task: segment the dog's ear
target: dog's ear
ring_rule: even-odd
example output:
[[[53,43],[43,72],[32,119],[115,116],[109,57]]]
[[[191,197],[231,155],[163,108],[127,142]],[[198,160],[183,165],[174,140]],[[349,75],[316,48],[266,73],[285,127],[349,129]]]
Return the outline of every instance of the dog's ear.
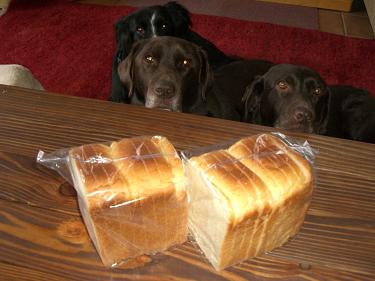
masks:
[[[323,135],[327,133],[327,129],[329,118],[329,112],[331,101],[331,93],[329,89],[328,88],[326,94],[322,97],[321,97],[319,101],[316,105],[316,113],[315,111],[316,117],[316,133],[319,134]]]
[[[264,78],[261,76],[256,76],[253,82],[247,86],[244,94],[242,98],[242,102],[244,105],[244,116],[242,117],[242,121],[260,124],[261,122],[260,110],[261,100],[262,94],[264,90]]]
[[[133,43],[134,43],[134,40],[131,34],[130,26],[130,22],[132,19],[132,15],[125,17],[117,22],[116,21],[115,27],[116,49],[117,49],[118,59],[123,60],[127,55],[130,51]]]
[[[138,51],[144,43],[143,40],[139,40],[141,41],[136,42],[131,49],[130,52],[126,58],[118,65],[118,69],[117,69],[119,77],[121,81],[127,90],[128,92],[128,96],[129,98],[133,95],[134,91],[134,84],[133,84],[135,73],[135,59],[138,52]]]
[[[171,1],[164,5],[170,16],[174,26],[176,34],[174,35],[179,35],[185,33],[192,25],[192,24],[189,11],[183,6],[179,4],[174,1]]]
[[[211,89],[213,82],[213,76],[208,60],[206,52],[202,49],[200,47],[198,51],[199,55],[200,64],[199,75],[199,90],[201,97],[203,101],[206,101],[206,93],[211,90]]]

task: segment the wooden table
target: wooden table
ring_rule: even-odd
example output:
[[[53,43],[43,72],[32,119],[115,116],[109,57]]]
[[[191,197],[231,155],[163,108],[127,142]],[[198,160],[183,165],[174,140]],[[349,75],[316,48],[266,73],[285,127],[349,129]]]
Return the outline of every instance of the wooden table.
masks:
[[[69,185],[53,171],[37,165],[35,161],[38,150],[50,152],[60,148],[95,142],[101,142],[139,135],[163,135],[169,138],[179,150],[207,145],[270,130],[270,128],[192,115],[153,110],[133,106],[9,87],[0,85],[0,280],[165,280],[337,280],[375,280],[375,145],[312,135],[288,134],[298,138],[307,139],[319,153],[316,160],[316,170],[317,182],[311,206],[301,231],[294,239],[271,253],[229,268],[221,272],[215,272],[191,242],[178,246],[165,253],[150,257],[143,256],[117,269],[105,269],[89,239],[77,208],[75,193]]]

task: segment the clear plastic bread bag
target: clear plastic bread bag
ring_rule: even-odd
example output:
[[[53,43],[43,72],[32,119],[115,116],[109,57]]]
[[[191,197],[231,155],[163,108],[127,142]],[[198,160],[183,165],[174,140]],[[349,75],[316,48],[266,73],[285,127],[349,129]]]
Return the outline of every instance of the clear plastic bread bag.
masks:
[[[272,133],[246,137],[229,143],[181,152],[187,180],[187,189],[190,201],[189,210],[189,230],[194,241],[217,271],[250,258],[269,252],[282,245],[298,232],[303,222],[311,199],[314,182],[314,161],[315,153],[307,141],[297,142],[279,133]]]
[[[49,154],[39,151],[36,162],[56,171],[69,182],[73,185],[77,192],[79,207],[89,234],[105,266],[110,267],[118,266],[122,261],[144,254],[153,254],[165,250],[174,245],[185,242],[187,238],[187,221],[188,203],[182,161],[171,143],[165,137],[157,136],[143,136],[124,139],[110,143],[88,144],[77,147],[59,150]]]

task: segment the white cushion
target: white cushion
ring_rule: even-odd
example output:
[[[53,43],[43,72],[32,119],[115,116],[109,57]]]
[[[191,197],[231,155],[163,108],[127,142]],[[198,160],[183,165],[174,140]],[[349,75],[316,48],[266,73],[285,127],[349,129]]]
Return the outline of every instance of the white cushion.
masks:
[[[2,16],[6,12],[8,7],[11,0],[0,0],[0,16]]]
[[[35,79],[33,75],[29,69],[21,65],[13,64],[7,64],[5,65],[0,65],[0,84],[10,85],[32,89],[40,90],[44,90],[43,86],[41,85],[39,81]]]

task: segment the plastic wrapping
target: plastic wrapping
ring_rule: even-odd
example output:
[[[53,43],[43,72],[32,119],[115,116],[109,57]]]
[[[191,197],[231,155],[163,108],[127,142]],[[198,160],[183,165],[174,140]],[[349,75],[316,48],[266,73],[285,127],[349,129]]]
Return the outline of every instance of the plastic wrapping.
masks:
[[[206,257],[216,270],[220,270],[252,257],[268,252],[281,245],[298,232],[304,220],[312,196],[314,173],[314,159],[315,153],[307,142],[298,143],[278,133],[253,136],[241,139],[233,142],[182,152],[187,182],[187,190],[190,198],[189,213],[189,229],[196,242]]]
[[[124,260],[144,254],[152,254],[165,250],[175,244],[183,243],[187,238],[188,197],[185,188],[185,179],[181,159],[172,145],[166,138],[158,136],[150,137],[137,137],[104,144],[89,144],[78,147],[60,150],[50,154],[39,151],[36,162],[55,170],[74,186],[77,192],[80,211],[91,238],[104,264],[109,267],[114,267]]]

